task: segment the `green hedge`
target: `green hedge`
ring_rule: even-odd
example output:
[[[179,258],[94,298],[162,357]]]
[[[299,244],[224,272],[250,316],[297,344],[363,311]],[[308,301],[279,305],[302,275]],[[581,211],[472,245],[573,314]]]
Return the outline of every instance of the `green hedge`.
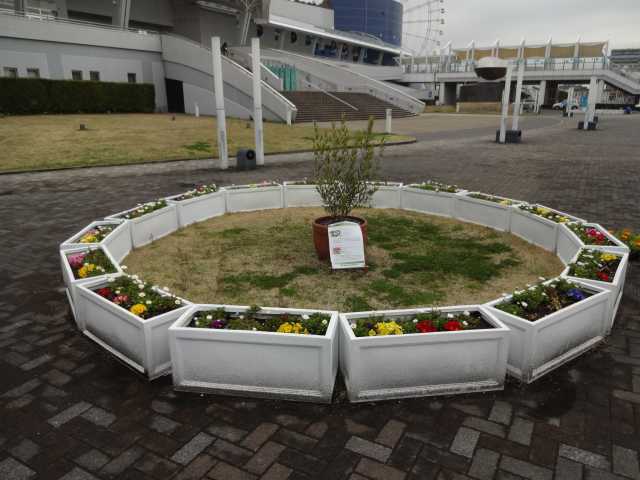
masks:
[[[0,78],[0,113],[15,115],[21,114],[96,113],[115,112],[130,113],[153,112],[155,108],[155,90],[153,84],[141,84],[61,80],[14,78]]]

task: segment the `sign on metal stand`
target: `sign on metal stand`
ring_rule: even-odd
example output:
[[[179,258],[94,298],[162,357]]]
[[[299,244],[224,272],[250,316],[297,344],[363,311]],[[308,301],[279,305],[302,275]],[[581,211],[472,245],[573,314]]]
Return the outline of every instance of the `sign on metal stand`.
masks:
[[[329,246],[332,269],[366,268],[364,249],[364,244],[362,231],[358,223],[347,221],[335,223],[328,227]]]

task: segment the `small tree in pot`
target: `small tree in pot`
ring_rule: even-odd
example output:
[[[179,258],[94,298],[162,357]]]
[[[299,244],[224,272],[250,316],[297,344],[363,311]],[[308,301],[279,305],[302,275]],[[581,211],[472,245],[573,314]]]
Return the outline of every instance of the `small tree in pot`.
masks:
[[[331,129],[322,132],[315,124],[313,147],[315,164],[314,177],[316,188],[323,201],[324,208],[328,215],[314,220],[313,225],[314,243],[319,258],[323,260],[329,258],[328,226],[341,221],[349,220],[360,224],[365,242],[367,238],[367,224],[366,219],[350,216],[353,209],[370,206],[371,197],[378,188],[373,182],[376,178],[379,166],[375,154],[375,147],[384,148],[384,137],[379,143],[374,145],[373,118],[370,118],[365,131],[351,132],[343,119],[340,126],[332,125]]]

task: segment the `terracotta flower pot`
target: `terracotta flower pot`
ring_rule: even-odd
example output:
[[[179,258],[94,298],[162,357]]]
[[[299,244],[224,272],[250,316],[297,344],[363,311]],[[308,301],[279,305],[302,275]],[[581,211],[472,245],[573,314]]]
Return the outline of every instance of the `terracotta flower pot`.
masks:
[[[326,260],[330,258],[329,248],[328,229],[329,225],[343,221],[351,221],[359,224],[362,232],[364,245],[367,245],[367,223],[366,219],[351,216],[338,218],[327,216],[315,219],[312,224],[313,230],[313,236],[315,248],[319,259],[322,260]]]

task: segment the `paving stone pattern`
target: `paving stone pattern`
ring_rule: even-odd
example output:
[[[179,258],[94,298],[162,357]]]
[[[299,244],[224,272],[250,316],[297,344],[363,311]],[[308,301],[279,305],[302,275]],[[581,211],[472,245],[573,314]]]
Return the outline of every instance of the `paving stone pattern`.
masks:
[[[282,163],[249,173],[158,166],[101,172],[88,170],[39,175],[0,176],[0,479],[258,479],[453,479],[608,480],[639,479],[640,423],[640,270],[632,265],[614,332],[603,345],[528,387],[509,380],[504,392],[349,405],[340,386],[332,405],[315,405],[173,392],[169,376],[150,383],[133,373],[78,333],[71,321],[59,270],[56,245],[91,221],[153,197],[180,192],[197,181],[215,181],[222,185],[270,178],[293,179],[310,175],[311,163]],[[436,178],[477,189],[543,203],[612,226],[640,227],[637,199],[640,170],[640,118],[602,119],[599,132],[577,132],[571,123],[524,133],[525,145],[497,146],[485,138],[448,137],[388,151],[382,166],[386,177],[408,181]]]

